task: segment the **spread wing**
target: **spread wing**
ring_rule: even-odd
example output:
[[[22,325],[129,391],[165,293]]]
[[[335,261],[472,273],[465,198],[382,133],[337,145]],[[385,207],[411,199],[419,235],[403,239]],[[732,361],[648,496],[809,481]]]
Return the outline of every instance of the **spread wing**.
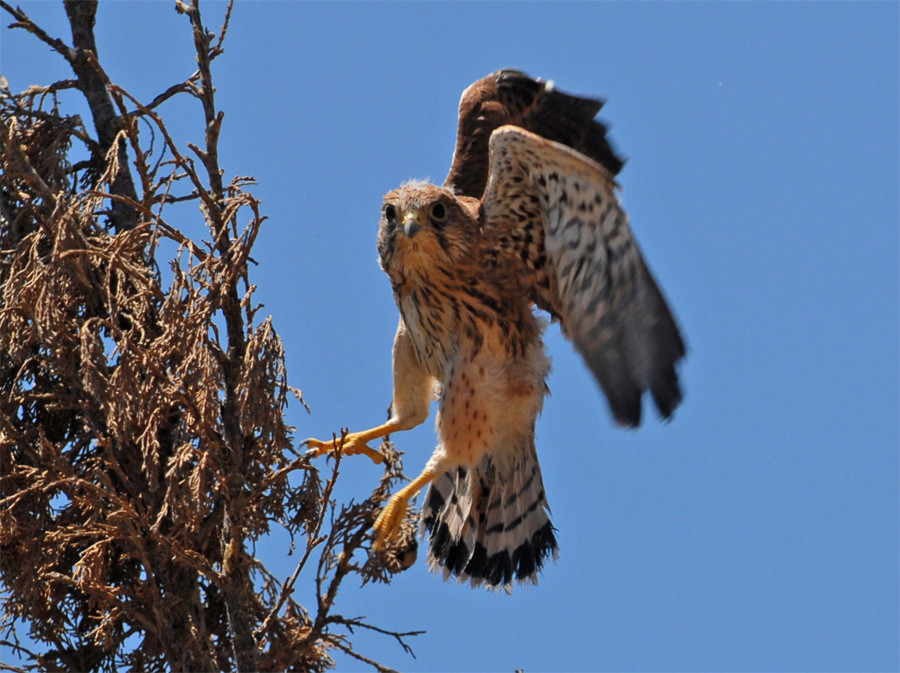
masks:
[[[457,141],[450,171],[444,185],[454,189],[457,194],[481,198],[487,182],[489,163],[489,140],[493,131],[505,124],[512,124],[573,148],[598,162],[614,175],[622,168],[623,160],[616,155],[606,137],[607,127],[593,119],[603,105],[602,100],[574,96],[558,91],[551,82],[532,78],[518,70],[503,69],[475,82],[463,92],[460,102]]]
[[[507,248],[497,256],[501,263],[526,265],[517,270],[533,288],[535,303],[560,319],[563,332],[582,356],[605,393],[617,422],[634,426],[640,422],[642,392],[649,389],[662,416],[668,418],[682,398],[674,365],[685,355],[685,347],[668,306],[647,267],[629,227],[627,218],[616,197],[613,176],[602,166],[567,147],[510,125],[496,130],[490,140],[490,178],[482,201],[484,235],[497,248]]]

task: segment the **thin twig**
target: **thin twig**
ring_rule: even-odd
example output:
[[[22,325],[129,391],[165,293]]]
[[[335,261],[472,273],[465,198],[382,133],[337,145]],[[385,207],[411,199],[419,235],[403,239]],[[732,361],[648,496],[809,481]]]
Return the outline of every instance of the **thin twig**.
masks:
[[[340,448],[334,453],[335,459],[331,477],[327,482],[320,501],[320,510],[315,519],[315,525],[312,531],[307,533],[307,547],[292,574],[284,583],[278,600],[262,623],[256,630],[257,638],[268,629],[271,622],[278,614],[293,591],[295,583],[306,564],[313,550],[326,540],[328,536],[321,536],[320,532],[328,510],[331,505],[331,494],[336,483],[342,458],[342,450],[347,434],[347,430],[343,428],[339,444]]]
[[[351,628],[355,626],[376,632],[385,635],[394,637],[406,652],[416,659],[415,654],[411,647],[402,639],[405,637],[418,636],[426,633],[425,629],[405,632],[397,632],[384,629],[363,622],[361,618],[348,619],[344,618],[339,622]]]
[[[16,23],[10,25],[9,28],[21,28],[31,33],[59,53],[71,63],[73,58],[72,49],[59,38],[53,38],[33,22],[27,14],[19,7],[13,7],[4,0],[0,0],[0,7],[8,12],[16,19]]]

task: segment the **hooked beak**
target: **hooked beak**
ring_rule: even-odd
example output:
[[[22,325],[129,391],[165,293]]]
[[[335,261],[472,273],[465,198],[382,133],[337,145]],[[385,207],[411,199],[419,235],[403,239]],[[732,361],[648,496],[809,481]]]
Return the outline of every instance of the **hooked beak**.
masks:
[[[415,210],[406,211],[403,216],[403,230],[407,237],[411,238],[421,229],[425,222],[425,216],[423,212],[417,209]]]

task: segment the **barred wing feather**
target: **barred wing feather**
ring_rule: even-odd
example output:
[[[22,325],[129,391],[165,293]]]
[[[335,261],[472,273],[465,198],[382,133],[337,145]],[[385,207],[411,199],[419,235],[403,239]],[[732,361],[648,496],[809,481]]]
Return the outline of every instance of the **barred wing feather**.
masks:
[[[492,133],[490,177],[483,201],[485,236],[508,239],[515,227],[519,231],[511,237],[526,242],[517,253],[526,258],[536,303],[559,319],[565,336],[574,344],[605,393],[616,421],[630,427],[640,423],[642,393],[649,390],[662,417],[668,418],[682,398],[675,366],[686,350],[668,306],[643,259],[615,193],[615,181],[602,166],[574,150],[513,126],[503,126]]]

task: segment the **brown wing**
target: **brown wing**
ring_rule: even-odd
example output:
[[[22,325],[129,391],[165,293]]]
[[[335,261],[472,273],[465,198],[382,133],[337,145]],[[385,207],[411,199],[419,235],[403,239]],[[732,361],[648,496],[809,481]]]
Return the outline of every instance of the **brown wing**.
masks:
[[[518,70],[503,69],[475,82],[464,91],[460,100],[457,140],[450,172],[444,184],[460,194],[480,198],[487,184],[489,161],[489,140],[493,131],[505,124],[512,124],[573,148],[598,162],[614,175],[622,168],[623,160],[616,155],[606,137],[607,127],[593,119],[603,105],[602,100],[574,96],[558,91],[551,82],[532,78]]]
[[[572,341],[606,394],[616,420],[625,425],[636,425],[640,422],[642,393],[649,389],[662,416],[668,418],[682,398],[674,365],[685,355],[685,346],[669,309],[643,259],[615,193],[615,184],[610,173],[598,164],[567,147],[510,125],[494,131],[490,141],[490,179],[483,198],[483,232],[496,249],[508,248],[497,257],[501,264],[518,265],[516,271],[532,285],[536,303],[559,318],[565,335]],[[519,241],[518,247],[511,247],[509,241]]]

